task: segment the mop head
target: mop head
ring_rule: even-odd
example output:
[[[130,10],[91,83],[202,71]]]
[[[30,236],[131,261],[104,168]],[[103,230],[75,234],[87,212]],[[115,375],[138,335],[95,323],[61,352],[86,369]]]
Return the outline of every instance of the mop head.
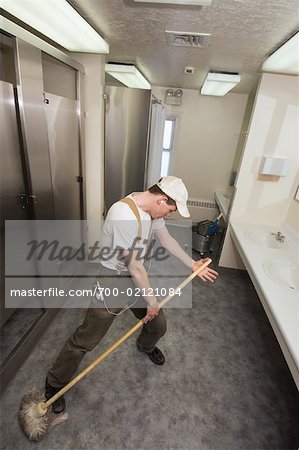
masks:
[[[57,415],[52,412],[52,407],[44,409],[42,408],[42,404],[46,402],[44,395],[41,391],[34,387],[33,389],[25,393],[22,399],[18,417],[20,425],[26,436],[32,441],[40,441],[52,428],[68,419],[68,414],[65,413]]]

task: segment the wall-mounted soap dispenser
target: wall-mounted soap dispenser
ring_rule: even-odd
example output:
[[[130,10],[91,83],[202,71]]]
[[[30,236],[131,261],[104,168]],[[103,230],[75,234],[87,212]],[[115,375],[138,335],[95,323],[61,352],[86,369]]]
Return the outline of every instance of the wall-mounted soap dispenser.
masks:
[[[281,176],[285,176],[288,174],[290,166],[290,162],[292,162],[288,159],[282,158],[277,157],[263,156],[259,170],[259,174],[264,175]]]

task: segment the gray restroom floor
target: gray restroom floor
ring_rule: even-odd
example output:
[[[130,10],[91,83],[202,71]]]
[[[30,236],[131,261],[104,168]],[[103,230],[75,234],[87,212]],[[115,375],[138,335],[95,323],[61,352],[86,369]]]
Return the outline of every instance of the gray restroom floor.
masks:
[[[13,350],[20,341],[25,334],[42,313],[42,309],[25,309],[21,308],[15,310],[12,315],[1,329],[0,336],[0,364],[2,364],[6,358]]]
[[[193,284],[193,309],[167,309],[168,331],[159,344],[166,357],[165,366],[155,366],[147,357],[136,350],[134,336],[129,340],[66,395],[69,420],[53,429],[40,444],[29,442],[20,429],[16,418],[20,400],[25,390],[35,386],[42,387],[46,373],[69,334],[80,322],[85,314],[83,310],[61,310],[2,396],[1,425],[1,449],[13,450],[22,449],[64,450],[95,449],[119,450],[126,449],[234,450],[261,449],[297,449],[299,444],[298,421],[298,393],[281,351],[247,273],[230,269],[220,269],[220,279],[213,285],[196,280]],[[116,319],[100,346],[86,357],[82,367],[86,365],[136,322],[134,317],[128,310],[124,315]]]

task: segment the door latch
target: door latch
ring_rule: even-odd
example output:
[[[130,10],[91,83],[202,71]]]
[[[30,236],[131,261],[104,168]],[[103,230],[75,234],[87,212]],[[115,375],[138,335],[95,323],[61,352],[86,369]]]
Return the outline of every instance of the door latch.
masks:
[[[37,196],[33,194],[27,194],[23,193],[19,195],[19,198],[22,209],[24,209],[31,205],[36,204],[37,202]]]

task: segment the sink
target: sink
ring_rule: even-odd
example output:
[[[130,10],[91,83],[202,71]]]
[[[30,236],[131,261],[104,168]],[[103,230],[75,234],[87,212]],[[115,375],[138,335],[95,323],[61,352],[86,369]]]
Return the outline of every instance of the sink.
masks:
[[[231,196],[230,196],[225,192],[219,191],[215,191],[214,193],[214,197],[219,209],[223,215],[223,219],[226,221],[227,216],[231,201]]]
[[[274,258],[269,258],[264,261],[263,266],[265,272],[270,278],[281,286],[291,291],[299,291],[299,264],[296,263],[286,258],[282,258],[272,257]]]
[[[262,231],[256,230],[249,230],[244,232],[244,235],[247,240],[253,244],[260,246],[269,248],[278,249],[287,248],[286,242],[280,242],[276,240],[275,236],[271,234],[271,232]]]

